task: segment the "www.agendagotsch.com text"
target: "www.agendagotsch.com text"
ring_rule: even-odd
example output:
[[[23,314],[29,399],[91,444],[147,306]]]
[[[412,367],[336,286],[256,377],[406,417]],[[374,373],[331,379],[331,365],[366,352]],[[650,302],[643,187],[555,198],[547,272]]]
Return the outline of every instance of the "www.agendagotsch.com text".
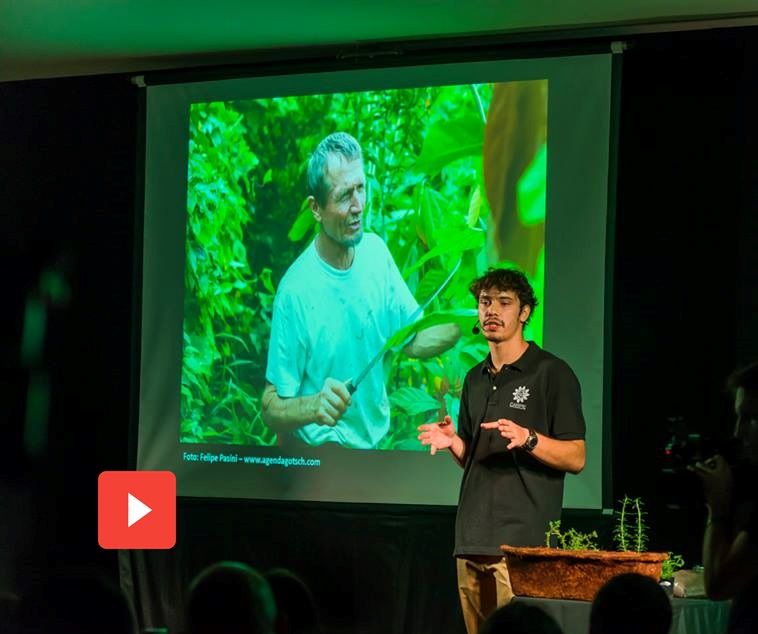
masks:
[[[215,463],[260,465],[267,467],[271,466],[292,467],[321,467],[321,459],[287,456],[254,456],[240,455],[236,453],[212,452],[190,452],[186,451],[182,453],[182,460],[185,462],[196,462],[213,464]]]

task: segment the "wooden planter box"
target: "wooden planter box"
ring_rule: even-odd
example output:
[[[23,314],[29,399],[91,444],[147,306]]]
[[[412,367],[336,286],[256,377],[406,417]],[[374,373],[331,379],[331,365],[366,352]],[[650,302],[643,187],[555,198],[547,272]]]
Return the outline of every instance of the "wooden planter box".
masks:
[[[667,553],[576,550],[567,550],[543,547],[510,547],[505,545],[500,547],[505,554],[514,595],[521,596],[592,601],[599,588],[611,578],[619,574],[633,572],[648,576],[656,581],[660,580],[663,561],[669,558]]]

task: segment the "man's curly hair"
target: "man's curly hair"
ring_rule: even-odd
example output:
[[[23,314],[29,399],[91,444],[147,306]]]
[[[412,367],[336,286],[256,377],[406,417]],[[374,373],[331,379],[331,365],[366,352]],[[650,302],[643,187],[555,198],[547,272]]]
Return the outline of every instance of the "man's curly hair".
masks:
[[[518,298],[521,307],[526,305],[530,306],[530,315],[524,323],[525,327],[539,303],[534,291],[525,274],[520,270],[513,268],[490,268],[485,274],[473,281],[469,288],[474,298],[478,301],[480,293],[485,289],[496,288],[500,291],[513,291]]]

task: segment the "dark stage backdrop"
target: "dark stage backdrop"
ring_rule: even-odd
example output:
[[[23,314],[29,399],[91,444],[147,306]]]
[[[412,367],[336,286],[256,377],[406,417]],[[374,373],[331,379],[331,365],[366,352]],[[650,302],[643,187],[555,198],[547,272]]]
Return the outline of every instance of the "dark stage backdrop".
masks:
[[[464,632],[465,628],[459,614],[452,546],[454,517],[449,507],[386,507],[234,501],[181,499],[177,519],[177,546],[171,551],[136,551],[120,555],[122,577],[134,594],[139,611],[148,616],[147,626],[168,625],[173,633],[183,628],[181,613],[177,613],[188,580],[206,565],[225,558],[250,562],[262,571],[283,565],[299,574],[312,588],[329,633],[361,634],[380,633]]]
[[[698,563],[704,513],[698,484],[685,474],[667,474],[663,448],[676,429],[705,435],[733,427],[733,408],[723,389],[724,379],[735,366],[757,359],[758,237],[756,230],[758,167],[756,160],[757,121],[754,70],[758,54],[753,31],[718,32],[660,36],[639,41],[626,53],[623,77],[615,261],[612,445],[616,498],[626,493],[645,497],[654,546],[683,553],[689,564]]]
[[[91,77],[59,80],[0,83],[0,264],[3,274],[1,309],[0,437],[3,443],[0,477],[0,591],[18,590],[52,566],[82,562],[106,567],[114,575],[117,570],[114,555],[97,548],[96,479],[101,470],[127,468],[131,373],[130,368],[134,228],[135,152],[138,93],[124,77]]]
[[[735,364],[757,358],[758,256],[755,209],[758,202],[756,98],[750,73],[757,63],[756,30],[638,38],[624,55],[614,279],[611,440],[607,449],[614,452],[614,495],[642,495],[648,502],[652,548],[682,552],[697,564],[699,499],[662,472],[662,449],[670,419],[681,419],[694,430],[706,430],[730,419],[729,404],[721,390],[722,378]],[[116,554],[99,550],[96,535],[96,480],[100,470],[126,468],[129,437],[132,295],[137,135],[139,91],[123,76],[0,84],[0,175],[3,230],[0,235],[7,302],[3,301],[4,381],[3,419],[8,426],[6,453],[21,457],[25,389],[35,376],[49,377],[49,448],[36,460],[9,459],[1,468],[0,591],[19,589],[53,562],[97,564],[117,575]],[[461,632],[451,557],[453,513],[438,508],[326,506],[197,500],[180,503],[177,546],[169,552],[133,553],[121,563],[121,576],[132,584],[143,624],[178,626],[177,612],[186,582],[205,564],[219,558],[238,558],[262,569],[281,564],[300,572],[311,583],[332,629],[382,633]],[[70,288],[69,301],[48,307],[44,355],[33,364],[21,360],[20,340],[27,296],[47,267],[60,269]]]

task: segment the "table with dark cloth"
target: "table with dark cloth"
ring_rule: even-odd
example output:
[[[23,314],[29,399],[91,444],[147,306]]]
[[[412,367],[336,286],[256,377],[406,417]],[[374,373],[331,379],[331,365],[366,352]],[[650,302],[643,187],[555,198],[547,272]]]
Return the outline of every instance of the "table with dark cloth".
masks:
[[[673,619],[670,634],[720,634],[726,631],[730,602],[726,601],[713,601],[701,598],[672,598]],[[538,606],[554,617],[561,626],[565,634],[587,634],[589,630],[589,623],[591,603],[587,601],[550,599],[527,597],[517,597],[513,600]]]

